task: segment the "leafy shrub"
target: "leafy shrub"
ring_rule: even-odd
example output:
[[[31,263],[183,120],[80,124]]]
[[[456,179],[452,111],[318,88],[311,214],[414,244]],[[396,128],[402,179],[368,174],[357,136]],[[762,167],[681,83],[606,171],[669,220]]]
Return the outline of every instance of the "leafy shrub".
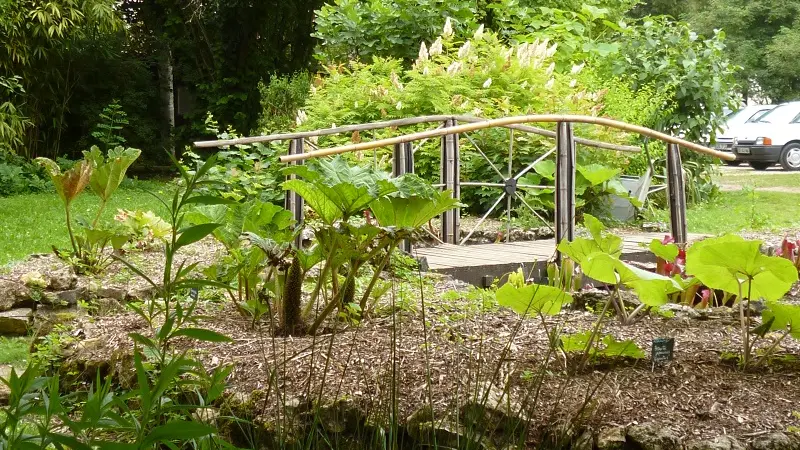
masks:
[[[283,203],[283,193],[278,188],[278,182],[284,178],[279,172],[281,166],[277,157],[286,152],[286,148],[280,148],[274,143],[267,145],[257,143],[237,145],[232,148],[227,148],[217,154],[217,163],[206,173],[206,182],[197,188],[199,193],[207,195],[219,195],[224,198],[239,201],[257,199],[264,202]],[[219,139],[228,139],[240,137],[230,126],[225,132],[220,132],[217,124],[210,115],[205,119],[208,130],[215,133]],[[192,168],[204,161],[200,155],[187,148],[181,168],[192,173]]]
[[[20,194],[41,192],[47,190],[49,186],[44,170],[38,165],[29,161],[22,157],[7,151],[0,150],[0,197]]]
[[[271,77],[268,84],[261,83],[259,87],[261,98],[262,111],[259,123],[259,129],[265,134],[287,130],[295,127],[297,111],[303,107],[309,94],[312,80],[310,73],[303,71],[290,76],[279,76],[275,74]]]
[[[146,249],[152,247],[158,243],[163,243],[171,231],[170,225],[151,211],[144,211],[138,210],[134,211],[119,209],[114,220],[120,223],[132,242],[133,246],[138,249]]]
[[[439,0],[399,0],[383,1],[337,0],[317,10],[315,37],[321,40],[316,56],[320,60],[326,63],[346,62],[352,60],[369,61],[374,57],[390,57],[410,61],[415,57],[420,41],[430,41],[441,30],[446,18],[452,18],[451,25],[459,35],[464,35],[468,30],[477,28],[475,2],[466,0],[445,1]]]

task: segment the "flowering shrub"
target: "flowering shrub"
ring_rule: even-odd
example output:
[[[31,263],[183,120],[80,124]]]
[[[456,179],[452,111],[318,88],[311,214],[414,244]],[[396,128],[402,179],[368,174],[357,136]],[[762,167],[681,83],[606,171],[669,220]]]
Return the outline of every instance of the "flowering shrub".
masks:
[[[401,60],[375,57],[371,64],[356,62],[327,68],[328,76],[315,81],[306,109],[298,114],[301,129],[327,128],[339,124],[361,123],[424,115],[445,114],[473,115],[490,118],[537,113],[567,113],[603,116],[610,110],[616,114],[624,110],[623,103],[653,110],[663,105],[663,99],[648,89],[635,94],[621,83],[605,84],[586,64],[576,64],[564,73],[557,71],[555,61],[558,45],[547,40],[511,45],[503,44],[495,33],[479,27],[468,40],[459,40],[448,26],[434,42],[423,42],[411,67],[405,68]],[[516,173],[552,147],[552,140],[539,136],[516,132],[512,169]],[[469,134],[496,167],[507,167],[508,131],[493,129]],[[470,143],[462,139],[461,165],[462,179],[473,181],[500,181],[497,175]],[[422,146],[415,156],[417,174],[430,181],[439,181],[439,143],[433,139]],[[591,126],[575,126],[581,136],[617,143],[635,142],[636,137],[618,131]],[[579,162],[587,165],[598,161],[624,169],[628,157],[612,152],[580,149]],[[465,202],[478,210],[484,211],[496,198],[498,190],[489,188],[471,188],[461,191]],[[360,140],[362,135],[319,138],[320,146]],[[397,130],[378,130],[364,133],[371,139],[397,134]],[[404,127],[403,132],[417,131],[420,127]],[[359,154],[355,159],[373,155]]]

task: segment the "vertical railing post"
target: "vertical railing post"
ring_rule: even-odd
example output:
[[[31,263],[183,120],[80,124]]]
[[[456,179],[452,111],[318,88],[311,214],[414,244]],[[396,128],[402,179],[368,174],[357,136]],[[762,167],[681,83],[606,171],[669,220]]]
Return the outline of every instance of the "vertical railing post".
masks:
[[[414,173],[413,146],[411,142],[395,144],[393,148],[392,169],[393,177],[399,177],[407,173]],[[407,239],[400,242],[399,249],[407,253],[411,253],[412,250],[411,241]]]
[[[451,190],[454,198],[460,199],[460,167],[459,144],[459,135],[456,133],[442,136],[440,180],[444,190]],[[457,244],[460,238],[460,208],[456,208],[446,211],[441,216],[441,238],[444,243]],[[456,126],[456,121],[453,119],[449,119],[444,122],[444,128]]]
[[[564,239],[572,241],[574,237],[575,221],[575,193],[576,161],[575,148],[572,123],[560,122],[557,124],[556,143],[556,161],[555,184],[555,234],[556,246]],[[560,252],[556,252],[556,259],[560,261]]]
[[[687,244],[686,202],[685,189],[681,158],[680,149],[677,144],[668,144],[667,153],[667,187],[670,215],[671,234],[676,243],[681,244]]]
[[[285,191],[284,207],[292,213],[298,227],[302,226],[304,215],[304,199],[298,194],[292,191]],[[289,155],[300,154],[304,153],[304,142],[302,138],[292,139],[289,145]],[[302,243],[302,236],[298,235],[295,241],[296,245],[300,247]],[[286,178],[291,179],[295,178],[295,175],[291,175]],[[293,162],[289,164],[302,164],[302,162]]]

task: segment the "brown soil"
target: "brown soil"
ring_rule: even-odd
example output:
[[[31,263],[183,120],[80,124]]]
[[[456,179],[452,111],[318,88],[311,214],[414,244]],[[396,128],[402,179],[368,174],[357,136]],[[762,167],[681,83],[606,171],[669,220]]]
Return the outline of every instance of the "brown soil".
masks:
[[[212,318],[201,325],[234,338],[233,344],[190,344],[209,368],[230,363],[236,366],[229,380],[231,391],[249,394],[255,391],[272,393],[259,413],[267,419],[274,411],[276,388],[288,401],[312,398],[335,399],[349,397],[366,411],[385,412],[390,400],[393,357],[401,417],[407,417],[424,405],[432,403],[439,418],[474,398],[478,386],[491,379],[496,386],[510,385],[513,401],[522,402],[532,391],[525,372],[537,373],[546,364],[545,385],[533,414],[533,424],[552,424],[553,416],[568,417],[585,401],[588,392],[598,389],[589,405],[591,423],[623,425],[647,422],[670,424],[688,440],[730,434],[747,439],[771,431],[800,426],[796,411],[800,411],[800,341],[785,339],[776,359],[745,372],[723,357],[738,351],[741,339],[736,314],[728,309],[715,310],[706,320],[647,316],[633,326],[623,326],[610,318],[602,330],[620,339],[632,339],[648,352],[653,337],[675,337],[676,345],[675,361],[655,369],[648,360],[612,362],[572,376],[565,368],[570,359],[559,353],[547,363],[547,332],[538,319],[521,320],[512,311],[496,307],[482,312],[476,300],[442,300],[441,293],[454,287],[465,293],[465,287],[440,277],[434,293],[426,289],[425,312],[427,327],[423,326],[418,290],[409,290],[416,308],[367,319],[357,328],[334,322],[321,336],[270,338],[266,323],[257,331],[228,303],[207,305],[205,313]],[[121,315],[98,318],[83,329],[87,339],[97,339],[103,343],[94,356],[133,346],[126,333],[147,331],[145,323],[128,312]],[[589,330],[597,316],[585,311],[565,311],[545,322],[548,330],[560,324],[566,333]]]

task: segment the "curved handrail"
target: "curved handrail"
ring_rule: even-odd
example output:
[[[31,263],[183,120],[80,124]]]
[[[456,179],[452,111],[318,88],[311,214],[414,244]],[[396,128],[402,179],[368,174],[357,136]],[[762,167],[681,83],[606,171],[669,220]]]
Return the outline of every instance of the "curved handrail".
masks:
[[[415,125],[425,123],[439,123],[449,120],[474,123],[491,120],[475,116],[457,115],[429,115],[352,125],[301,132],[285,133],[260,136],[255,136],[220,140],[198,141],[193,144],[198,148],[209,148],[234,145],[260,143],[275,141],[315,137],[379,129]],[[615,151],[639,152],[641,148],[633,146],[612,144],[578,137],[574,137],[575,143]],[[514,124],[510,124],[505,127],[553,138],[556,132],[539,128]]]
[[[549,115],[535,115],[515,116],[495,119],[414,133],[390,138],[335,147],[298,154],[281,156],[280,161],[284,163],[349,152],[366,150],[424,139],[459,133],[463,133],[481,129],[536,122],[544,123],[563,122],[594,124],[636,133],[669,143],[676,144],[693,151],[722,159],[731,161],[736,159],[735,155],[721,152],[663,133],[644,127],[606,118],[581,115]]]

